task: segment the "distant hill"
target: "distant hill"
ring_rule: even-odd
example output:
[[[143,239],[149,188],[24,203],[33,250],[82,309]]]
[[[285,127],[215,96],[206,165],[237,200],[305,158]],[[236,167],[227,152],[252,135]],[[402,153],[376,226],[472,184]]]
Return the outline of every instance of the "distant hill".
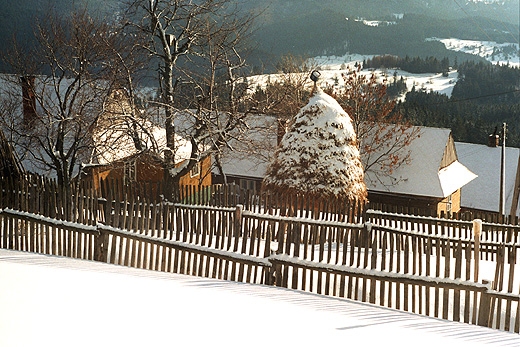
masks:
[[[479,58],[466,54],[447,51],[441,42],[426,42],[424,38],[433,37],[468,39],[518,43],[520,4],[518,0],[483,1],[423,0],[331,0],[324,1],[307,0],[236,0],[246,12],[258,12],[257,25],[252,44],[255,49],[252,54],[252,64],[258,67],[272,67],[282,54],[312,56],[330,54],[342,55],[346,52],[370,54],[387,54],[417,56],[434,56],[440,59],[447,57],[451,60],[474,60]],[[31,43],[32,25],[36,18],[41,18],[50,7],[64,14],[76,7],[86,6],[95,14],[115,19],[124,0],[0,0],[0,51],[7,52],[14,34],[20,42]],[[366,25],[367,21],[382,21],[379,26]]]
[[[241,0],[248,6],[252,8],[266,8],[264,19],[273,22],[288,19],[292,16],[298,17],[305,13],[309,14],[325,10],[333,11],[345,17],[353,18],[360,17],[371,19],[378,19],[396,14],[424,14],[434,18],[453,19],[458,19],[470,17],[480,17],[502,21],[514,25],[519,25],[520,18],[518,14],[520,5],[518,0],[502,0],[498,1],[488,0],[459,1],[447,0],[329,0],[325,1],[305,0],[268,0],[264,1],[248,0]]]
[[[33,34],[33,26],[36,21],[42,19],[48,11],[55,11],[59,14],[63,14],[70,13],[75,8],[82,8],[86,6],[91,13],[103,16],[114,16],[117,14],[121,0],[19,0],[0,0],[0,52],[5,53],[9,51],[13,38],[16,37],[17,41],[23,43],[30,44]],[[2,65],[0,65],[0,70],[2,69]]]
[[[504,1],[500,3],[469,3],[460,8],[457,4],[462,2],[442,0],[433,1],[409,0],[379,1],[381,0],[345,1],[333,0],[322,2],[307,0],[270,0],[270,4],[261,16],[262,20],[255,37],[258,51],[257,56],[268,62],[283,54],[315,56],[320,55],[342,55],[347,52],[365,54],[390,54],[404,56],[434,56],[440,59],[447,57],[452,61],[481,60],[468,54],[448,51],[442,43],[425,41],[431,37],[449,38],[453,37],[462,39],[519,43],[518,17],[511,14],[520,12],[520,5],[518,1]]]

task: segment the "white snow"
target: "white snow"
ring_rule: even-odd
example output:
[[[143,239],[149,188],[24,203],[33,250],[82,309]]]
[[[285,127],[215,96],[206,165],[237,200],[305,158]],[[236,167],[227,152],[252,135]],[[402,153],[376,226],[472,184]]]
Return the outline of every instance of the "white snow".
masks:
[[[131,156],[137,154],[133,140],[130,136],[129,131],[129,126],[122,121],[118,123],[116,122],[109,126],[101,128],[99,132],[95,134],[94,139],[97,151],[96,160],[99,164],[106,165]],[[161,154],[167,149],[166,144],[166,129],[148,122],[144,122],[138,131],[139,138],[148,149],[152,149]],[[192,146],[191,142],[179,135],[175,134],[176,147],[175,154],[175,163],[177,164],[191,157]]]
[[[478,177],[472,172],[458,161],[456,161],[438,171],[439,179],[444,196],[448,196]]]
[[[520,43],[499,43],[492,41],[486,41],[466,40],[454,38],[432,38],[429,40],[434,40],[442,42],[449,50],[464,52],[482,57],[494,64],[507,65],[520,67]]]
[[[328,196],[355,198],[359,192],[365,191],[363,180],[363,171],[359,157],[359,151],[355,145],[356,135],[349,116],[333,97],[318,89],[310,99],[307,105],[302,108],[296,116],[290,130],[284,136],[267,172],[264,182],[278,186],[286,186],[296,190],[317,193]]]
[[[450,97],[454,86],[458,78],[458,74],[456,70],[451,70],[446,77],[440,73],[432,73],[414,74],[398,69],[387,69],[361,70],[359,75],[370,75],[374,73],[379,83],[392,83],[394,79],[394,73],[398,81],[402,76],[407,86],[408,91],[415,87],[415,89],[430,92],[436,92]],[[374,55],[347,54],[343,56],[319,56],[312,59],[311,60],[321,72],[320,85],[323,89],[330,86],[340,89],[344,87],[343,75],[354,69],[356,64],[362,64],[363,60],[370,59]],[[283,74],[267,74],[247,77],[247,81],[249,85],[249,89],[252,91],[259,87],[265,87],[270,82],[279,81],[283,81]],[[405,94],[399,99],[404,100]],[[301,79],[303,76],[293,77]],[[310,85],[310,78],[308,82]]]
[[[41,346],[162,346],[170,345],[193,346],[322,346],[326,345],[445,346],[518,346],[520,335],[459,323],[448,322],[353,301],[300,292],[293,290],[148,271],[86,261],[3,250],[0,251],[0,345],[12,347]]]

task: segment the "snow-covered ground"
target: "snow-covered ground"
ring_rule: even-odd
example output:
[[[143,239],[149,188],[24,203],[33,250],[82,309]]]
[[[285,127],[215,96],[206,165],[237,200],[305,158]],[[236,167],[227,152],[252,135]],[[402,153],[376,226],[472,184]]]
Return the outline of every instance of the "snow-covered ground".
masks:
[[[271,346],[374,345],[397,346],[519,346],[520,335],[459,323],[448,322],[353,301],[300,292],[292,290],[141,270],[93,262],[4,250],[0,250],[0,346],[171,346]]]
[[[480,56],[495,64],[508,64],[514,67],[520,67],[520,45],[517,43],[500,43],[489,41],[482,41],[464,40],[453,38],[443,39],[439,38],[429,38],[444,43],[448,50],[459,51]],[[418,89],[430,92],[437,92],[450,97],[454,86],[457,81],[458,75],[456,70],[452,70],[447,77],[443,76],[439,73],[412,74],[398,69],[387,69],[383,70],[374,70],[380,82],[386,81],[392,82],[395,74],[399,80],[402,76],[405,80],[409,91],[414,87]],[[356,64],[362,64],[363,60],[370,59],[374,56],[372,55],[351,54],[349,53],[343,56],[318,56],[311,59],[310,61],[313,65],[317,66],[321,73],[322,86],[336,86],[341,87],[342,83],[341,75],[353,69]],[[281,75],[275,74],[269,75],[260,75],[248,77],[247,79],[253,91],[258,86],[265,86],[268,81],[275,81],[281,78]],[[362,70],[362,74],[371,74],[372,71]]]
[[[457,70],[452,70],[446,77],[439,73],[434,73],[414,74],[398,69],[389,69],[381,70],[377,69],[373,71],[363,70],[359,73],[363,75],[368,75],[375,73],[379,82],[384,82],[391,83],[395,78],[399,79],[403,77],[409,91],[415,86],[415,89],[444,94],[450,97],[454,86],[458,77]],[[317,66],[321,74],[320,79],[321,87],[334,86],[340,89],[343,85],[342,74],[345,74],[354,69],[356,64],[362,64],[363,60],[374,57],[369,55],[348,54],[340,57],[336,56],[320,56],[312,59],[313,64]],[[268,75],[257,75],[248,77],[247,80],[251,90],[255,90],[259,86],[265,86],[269,81],[273,82],[285,78],[280,74],[272,74]],[[308,76],[296,76],[293,78],[302,78]],[[308,80],[309,86],[312,81]]]
[[[444,43],[448,50],[458,51],[480,56],[493,63],[494,64],[507,65],[520,67],[520,45],[517,43],[499,43],[491,41],[485,41],[463,40],[455,38],[439,39],[441,38],[433,38],[430,40],[436,40]]]

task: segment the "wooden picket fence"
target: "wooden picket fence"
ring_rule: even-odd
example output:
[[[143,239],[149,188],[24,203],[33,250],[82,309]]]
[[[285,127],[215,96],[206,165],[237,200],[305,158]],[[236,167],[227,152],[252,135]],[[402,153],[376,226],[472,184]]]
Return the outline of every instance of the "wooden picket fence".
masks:
[[[99,190],[84,182],[76,182],[65,191],[52,180],[28,175],[24,180],[0,179],[1,228],[0,247],[93,260],[128,266],[246,282],[279,285],[286,287],[371,302],[378,298],[377,304],[431,316],[518,332],[519,316],[519,292],[517,268],[520,244],[519,225],[499,224],[484,220],[479,238],[475,238],[472,221],[375,211],[356,203],[350,204],[340,201],[316,202],[304,196],[283,197],[244,190],[237,186],[183,187],[179,196],[180,203],[172,204],[152,195],[160,191],[153,187],[125,189],[120,182],[102,182]],[[479,269],[480,263],[493,264],[494,274],[487,285],[480,284]]]
[[[518,332],[520,319],[520,295],[513,293],[511,282],[506,286],[497,286],[492,283],[479,283],[471,279],[471,271],[463,271],[477,248],[469,239],[467,244],[449,237],[394,229],[369,223],[351,223],[313,220],[308,218],[275,216],[248,211],[239,206],[235,208],[219,208],[210,206],[161,203],[156,205],[140,203],[132,210],[122,208],[127,204],[117,204],[103,212],[116,227],[99,223],[95,226],[75,223],[7,209],[0,212],[1,224],[0,247],[11,249],[58,255],[154,270],[262,284],[273,284],[284,287],[364,301],[398,309],[445,319],[483,325],[503,330]],[[499,270],[494,277],[498,283],[505,274]],[[453,272],[448,264],[453,257],[456,264]],[[515,278],[510,266],[506,277]],[[423,271],[422,261],[430,265]],[[419,257],[426,254],[436,257]],[[498,265],[500,257],[494,258]],[[115,213],[118,209],[126,213]]]

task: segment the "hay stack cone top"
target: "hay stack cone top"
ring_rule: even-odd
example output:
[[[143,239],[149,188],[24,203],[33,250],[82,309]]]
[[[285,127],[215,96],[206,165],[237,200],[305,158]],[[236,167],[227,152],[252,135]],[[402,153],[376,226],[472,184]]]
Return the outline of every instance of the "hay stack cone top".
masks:
[[[302,108],[296,116],[288,132],[284,135],[272,161],[268,167],[263,184],[264,190],[285,194],[305,194],[321,199],[329,198],[366,201],[367,191],[364,181],[364,172],[360,159],[356,135],[349,116],[342,108],[335,99],[316,87],[307,105]]]

